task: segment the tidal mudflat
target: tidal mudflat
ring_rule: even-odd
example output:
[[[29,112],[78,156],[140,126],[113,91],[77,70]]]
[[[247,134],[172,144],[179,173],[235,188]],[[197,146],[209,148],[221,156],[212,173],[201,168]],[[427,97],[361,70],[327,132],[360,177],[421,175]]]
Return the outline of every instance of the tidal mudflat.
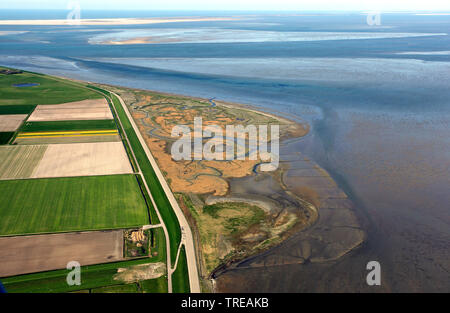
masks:
[[[448,118],[434,114],[427,114],[418,119],[416,115],[358,112],[351,110],[341,110],[326,127],[319,123],[315,125],[310,135],[291,145],[294,150],[313,156],[331,172],[336,181],[350,197],[346,197],[317,173],[309,169],[308,162],[301,161],[285,174],[285,183],[295,182],[305,184],[299,191],[305,196],[321,204],[318,223],[304,231],[298,233],[282,244],[261,255],[246,260],[219,275],[216,280],[216,288],[221,291],[257,291],[300,292],[361,291],[365,292],[384,291],[444,291],[449,289],[449,271],[450,248],[448,200],[449,170],[449,155]],[[366,264],[373,260],[379,261],[382,267],[382,285],[376,290],[366,284]],[[338,247],[342,253],[340,258],[322,257]],[[326,136],[328,141],[322,146],[313,143],[321,136]],[[358,248],[345,252],[344,244],[351,246],[359,244]],[[331,235],[330,247],[326,248],[327,235]],[[361,226],[353,225],[356,217]],[[364,230],[364,241],[358,241],[363,238],[360,229]],[[411,137],[411,128],[416,135]],[[322,253],[318,259],[317,251]],[[240,287],[236,290],[237,280]]]

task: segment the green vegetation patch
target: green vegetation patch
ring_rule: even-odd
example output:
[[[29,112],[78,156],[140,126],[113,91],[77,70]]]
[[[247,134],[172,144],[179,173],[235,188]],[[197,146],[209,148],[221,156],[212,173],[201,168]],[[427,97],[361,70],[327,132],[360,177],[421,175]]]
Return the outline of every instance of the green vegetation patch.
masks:
[[[0,105],[0,115],[22,114],[29,114],[34,110],[35,106],[36,105]],[[0,93],[1,95],[1,91]],[[1,98],[0,100],[1,102]]]
[[[222,207],[216,204],[212,204],[214,205],[205,205],[203,208],[203,213],[207,214],[214,218],[219,218],[218,213],[222,208]]]
[[[30,132],[53,131],[75,131],[98,130],[116,130],[116,125],[114,120],[91,120],[93,121],[85,120],[81,121],[59,121],[37,122],[26,122],[19,131],[24,132]]]
[[[188,273],[186,256],[184,244],[181,249],[179,258],[176,270],[175,271],[172,275],[173,283],[173,292],[176,293],[189,293],[190,291],[189,278]]]
[[[10,75],[0,74],[0,105],[29,105],[52,104],[58,104],[68,102],[79,101],[89,99],[96,99],[101,98],[101,95],[74,83],[65,82],[61,80],[43,75],[26,72],[20,74]],[[15,87],[16,84],[33,84],[35,83],[40,85],[29,87]]]
[[[19,180],[0,181],[0,204],[0,235],[43,233],[125,228],[138,227],[149,223],[147,208],[134,175],[113,175],[107,176]]]
[[[0,145],[3,145],[8,143],[10,139],[14,136],[15,133],[13,132],[0,132]]]
[[[234,202],[225,202],[223,203],[218,203],[210,205],[205,205],[202,209],[204,213],[209,215],[215,219],[223,219],[222,224],[230,231],[232,235],[244,230],[251,226],[262,223],[266,219],[266,215],[264,211],[260,208],[256,206],[244,203]],[[238,215],[232,212],[242,212],[243,214]]]
[[[60,270],[30,274],[4,278],[3,277],[2,282],[8,293],[54,293],[83,291],[104,292],[125,292],[135,287],[129,286],[137,283],[127,284],[113,279],[117,273],[119,268],[129,268],[133,266],[155,262],[154,258],[143,258],[145,259],[132,260],[120,262],[104,264],[85,266],[81,267],[81,286],[69,286],[66,281],[66,277],[70,270]],[[142,292],[167,292],[167,277],[165,275],[155,279],[137,282]]]
[[[108,286],[97,288],[91,290],[91,293],[138,293],[139,291],[139,287],[137,283],[132,283],[132,284],[110,286]]]
[[[163,276],[156,279],[142,281],[138,282],[139,288],[140,288],[140,292],[145,293],[167,293],[168,289],[168,284],[167,277]]]
[[[166,246],[165,235],[162,227],[159,228],[151,229],[151,248],[150,246],[151,257],[153,258],[154,262],[161,262],[166,263]]]

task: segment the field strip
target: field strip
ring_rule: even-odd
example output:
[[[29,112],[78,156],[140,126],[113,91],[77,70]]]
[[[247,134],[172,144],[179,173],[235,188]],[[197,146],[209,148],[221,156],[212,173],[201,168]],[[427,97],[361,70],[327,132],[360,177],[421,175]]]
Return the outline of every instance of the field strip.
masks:
[[[119,134],[117,133],[113,134],[91,134],[67,135],[57,135],[39,136],[17,136],[16,138],[22,139],[25,138],[52,138],[71,137],[83,137],[102,136],[116,136]]]
[[[44,155],[30,178],[59,177],[88,176],[97,175],[128,174],[133,173],[132,168],[122,142],[107,142],[105,143],[89,143],[67,144],[61,144],[49,145]]]
[[[116,130],[88,130],[84,131],[59,131],[39,132],[32,132],[20,133],[19,136],[24,136],[43,135],[50,135],[57,134],[55,135],[68,134],[90,134],[101,133],[99,134],[106,133],[112,133],[116,134],[119,132]]]
[[[90,143],[113,142],[121,142],[120,134],[98,134],[96,135],[72,136],[40,136],[16,138],[14,143],[18,145],[32,145],[55,144],[63,144],[86,143]]]
[[[102,136],[114,136],[118,135],[118,133],[115,133],[111,134],[91,134],[65,135],[57,135],[39,136],[21,136],[15,137],[20,139],[31,138],[53,138],[72,137],[83,137]]]
[[[27,121],[29,122],[48,121],[62,121],[85,120],[100,120],[113,119],[112,113],[105,98],[100,99],[88,100],[52,105],[38,105]]]
[[[0,132],[13,132],[17,130],[25,119],[26,119],[28,115],[24,114],[15,114],[13,115],[0,115]]]
[[[95,132],[89,133],[73,133],[69,134],[67,133],[53,134],[43,135],[45,134],[37,135],[19,134],[16,138],[20,139],[27,138],[48,138],[69,137],[73,137],[94,136],[115,136],[119,134],[117,131],[114,131],[110,133],[99,133]]]
[[[27,146],[4,146],[0,147],[0,164],[0,180],[23,178],[29,178],[43,157],[48,146],[46,145],[29,145]]]

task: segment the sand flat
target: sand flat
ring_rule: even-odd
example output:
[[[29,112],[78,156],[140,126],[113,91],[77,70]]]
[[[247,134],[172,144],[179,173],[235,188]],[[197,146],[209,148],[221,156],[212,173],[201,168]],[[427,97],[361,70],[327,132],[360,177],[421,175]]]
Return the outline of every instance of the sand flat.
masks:
[[[0,132],[13,132],[17,130],[25,119],[26,119],[28,115],[24,114],[15,114],[13,115],[0,115]]]
[[[1,20],[0,25],[47,25],[51,26],[66,25],[93,25],[97,26],[116,25],[137,25],[152,24],[165,23],[188,22],[217,21],[224,21],[237,20],[237,18],[213,17],[203,17],[185,18],[179,17],[181,18],[121,18],[99,19],[82,19],[78,20],[70,19],[26,20]]]
[[[4,277],[29,273],[66,268],[68,262],[73,261],[77,261],[82,265],[86,265],[123,260],[123,230],[115,230],[113,231],[103,231],[76,233],[70,233],[28,236],[6,237],[0,237],[0,265],[0,277]]]
[[[54,144],[49,145],[42,159],[30,178],[59,177],[83,176],[100,175],[127,174],[133,173],[132,168],[122,142],[103,142],[99,143]]]
[[[98,120],[113,119],[113,115],[105,98],[99,99],[86,100],[54,105],[38,105],[28,120],[29,122],[46,121],[62,121],[85,120]]]

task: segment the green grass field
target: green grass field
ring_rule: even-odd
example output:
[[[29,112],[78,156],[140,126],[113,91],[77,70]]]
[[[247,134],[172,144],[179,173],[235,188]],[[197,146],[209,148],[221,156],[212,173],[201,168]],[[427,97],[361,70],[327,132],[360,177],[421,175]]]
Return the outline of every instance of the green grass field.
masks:
[[[56,104],[75,101],[79,101],[87,99],[93,99],[102,98],[99,94],[85,88],[79,87],[73,84],[66,83],[60,80],[51,78],[44,75],[27,72],[23,72],[22,74],[8,75],[0,74],[0,105],[28,105],[51,104]],[[13,84],[22,84],[25,83],[38,83],[38,86],[28,87],[14,87]]]
[[[0,105],[0,115],[17,114],[29,114],[34,110],[35,106],[36,105]],[[1,96],[1,91],[0,94]],[[0,88],[1,90],[1,86]]]
[[[115,175],[107,176],[19,180],[0,181],[0,217],[0,235],[43,233],[124,228],[141,226],[149,223],[147,208],[136,179],[134,175]]]
[[[93,293],[167,293],[168,287],[167,278],[166,276],[162,276],[156,279],[140,281],[135,283],[123,285],[108,286],[99,288],[91,289],[90,292]]]
[[[0,132],[0,145],[3,145],[8,143],[10,139],[14,136],[15,133],[13,132]]]
[[[125,268],[137,265],[155,262],[154,258],[143,258],[145,259],[132,260],[120,262],[104,264],[85,266],[81,267],[81,286],[69,286],[66,281],[66,277],[69,272],[68,270],[60,270],[30,274],[23,275],[0,279],[8,293],[50,293],[73,292],[77,291],[106,292],[123,292],[128,291],[139,292],[158,292],[162,293],[167,292],[167,279],[164,275],[159,278],[145,281],[140,281],[134,284],[122,284],[113,278],[119,268]]]
[[[188,275],[186,255],[185,251],[185,247],[183,246],[180,252],[180,254],[176,270],[175,271],[172,275],[173,283],[173,292],[176,293],[189,293],[190,291],[189,279]]]
[[[21,128],[19,132],[30,132],[53,131],[74,131],[97,130],[113,130],[117,128],[114,120],[83,120],[81,121],[66,121],[32,122],[25,122]]]

